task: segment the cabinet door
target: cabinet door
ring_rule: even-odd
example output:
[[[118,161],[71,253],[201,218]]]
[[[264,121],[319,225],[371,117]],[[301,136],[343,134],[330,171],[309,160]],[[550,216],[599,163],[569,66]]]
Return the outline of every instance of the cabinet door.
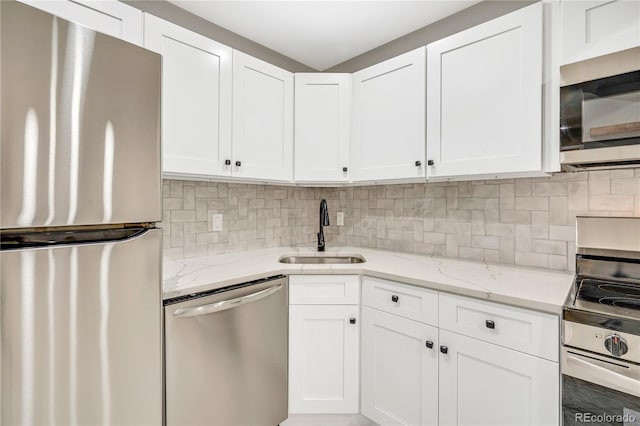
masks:
[[[330,413],[358,413],[359,365],[359,310],[357,305],[332,306],[328,305],[290,305],[289,317],[289,413],[315,413],[319,414]]]
[[[293,174],[293,74],[287,71],[265,62],[234,50],[233,57],[233,176],[259,179],[291,181]]]
[[[42,10],[66,20],[83,25],[96,31],[142,46],[143,42],[143,13],[138,9],[115,0],[88,1],[54,0],[20,0],[21,2]]]
[[[350,124],[351,74],[300,73],[295,75],[295,181],[333,182],[348,181]]]
[[[225,165],[225,160],[231,160],[231,129],[232,49],[198,34],[151,15],[145,13],[145,47],[163,55],[162,107],[163,161],[163,171],[166,175],[179,176],[195,176],[230,175],[231,167]]]
[[[510,426],[521,425],[559,425],[559,364],[553,362],[446,331],[440,329],[440,344],[447,347],[447,354],[440,353],[439,365],[440,381],[440,424],[461,426],[500,425]]]
[[[507,173],[540,172],[542,163],[542,5],[538,3],[427,45],[427,88],[428,94],[427,138],[428,178]]]
[[[438,425],[438,329],[421,323],[369,308],[362,307],[362,392],[361,413],[380,425]]]
[[[425,48],[420,48],[352,74],[354,109],[352,157],[353,180],[370,180],[418,178],[425,176],[424,164],[425,152]]]
[[[566,64],[635,47],[640,45],[640,1],[634,0],[616,0],[568,1],[561,1],[562,25],[562,63]]]

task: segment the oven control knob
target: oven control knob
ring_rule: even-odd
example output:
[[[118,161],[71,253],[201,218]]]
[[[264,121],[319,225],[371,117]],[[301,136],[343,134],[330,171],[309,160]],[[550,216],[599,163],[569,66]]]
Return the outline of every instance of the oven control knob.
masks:
[[[604,343],[606,349],[614,356],[618,357],[622,356],[628,352],[628,345],[626,341],[620,336],[616,334],[614,334],[605,338]]]

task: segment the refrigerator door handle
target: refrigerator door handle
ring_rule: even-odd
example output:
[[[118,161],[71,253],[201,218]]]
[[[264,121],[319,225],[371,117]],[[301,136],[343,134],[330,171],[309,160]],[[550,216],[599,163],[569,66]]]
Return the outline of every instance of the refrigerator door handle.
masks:
[[[187,308],[178,309],[174,311],[173,315],[177,318],[199,316],[222,311],[240,306],[244,304],[254,302],[267,297],[282,289],[283,284],[278,284],[268,288],[245,296],[204,305]]]

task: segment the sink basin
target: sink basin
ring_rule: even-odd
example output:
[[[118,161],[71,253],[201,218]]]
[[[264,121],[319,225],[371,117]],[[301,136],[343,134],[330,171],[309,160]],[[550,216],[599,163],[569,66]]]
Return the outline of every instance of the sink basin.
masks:
[[[354,255],[348,256],[284,256],[279,259],[279,263],[294,264],[355,264],[364,263],[366,260],[362,256]]]

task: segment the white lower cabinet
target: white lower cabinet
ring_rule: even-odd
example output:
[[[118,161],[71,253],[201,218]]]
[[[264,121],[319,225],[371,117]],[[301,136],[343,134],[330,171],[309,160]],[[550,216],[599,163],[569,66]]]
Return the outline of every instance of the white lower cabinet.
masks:
[[[560,373],[556,355],[559,350],[559,317],[478,299],[454,295],[377,278],[362,277],[362,307],[357,289],[360,282],[356,276],[322,275],[290,276],[289,412],[299,415],[315,414],[309,418],[289,418],[288,426],[317,424],[352,425],[356,421],[371,421],[380,426],[395,425],[420,426],[434,425],[479,426],[517,425],[556,426],[560,424]],[[349,416],[358,413],[367,418]]]
[[[289,335],[289,412],[295,414],[354,414],[359,412],[359,355],[360,334],[359,289],[360,281],[358,276],[350,275],[302,275],[290,277]]]
[[[290,350],[289,413],[358,413],[358,382],[359,310],[357,305],[291,305],[290,310]]]
[[[366,307],[362,307],[362,391],[361,408],[362,414],[381,425],[438,425],[438,328]]]
[[[559,425],[559,364],[523,353],[440,329],[439,388],[440,403],[439,408],[439,425],[467,425],[471,426],[488,425],[494,426],[501,425]]]

